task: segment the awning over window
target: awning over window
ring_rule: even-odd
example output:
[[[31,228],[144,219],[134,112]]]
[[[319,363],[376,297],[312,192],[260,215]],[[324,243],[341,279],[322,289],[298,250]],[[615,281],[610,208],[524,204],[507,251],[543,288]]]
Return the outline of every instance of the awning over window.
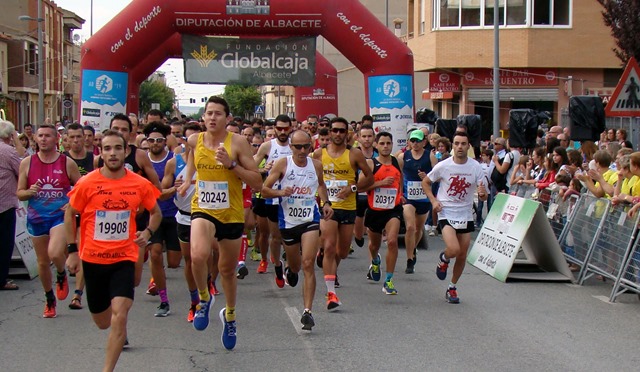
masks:
[[[550,88],[542,89],[508,89],[500,89],[500,101],[551,101],[558,102],[558,88],[548,89]],[[493,89],[469,89],[469,93],[468,97],[469,101],[477,102],[482,101],[493,101]]]

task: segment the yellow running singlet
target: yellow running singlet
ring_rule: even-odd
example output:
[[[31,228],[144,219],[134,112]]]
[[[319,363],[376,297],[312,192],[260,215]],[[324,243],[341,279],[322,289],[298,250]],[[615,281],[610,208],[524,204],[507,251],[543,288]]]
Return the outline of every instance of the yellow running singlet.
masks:
[[[324,179],[326,185],[329,199],[332,203],[332,209],[351,210],[356,210],[356,193],[352,193],[345,199],[338,199],[337,195],[344,186],[355,184],[356,174],[350,163],[350,150],[348,147],[339,158],[332,158],[328,153],[326,148],[322,148],[322,157],[321,157],[323,169]]]

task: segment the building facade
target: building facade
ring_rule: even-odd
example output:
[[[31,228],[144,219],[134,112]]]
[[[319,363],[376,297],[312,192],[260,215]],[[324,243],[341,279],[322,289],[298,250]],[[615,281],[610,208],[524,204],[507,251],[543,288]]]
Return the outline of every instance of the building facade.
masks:
[[[44,85],[44,117],[54,122],[76,117],[75,108],[79,106],[79,74],[80,48],[73,39],[73,30],[81,28],[84,20],[75,14],[59,7],[51,0],[41,0],[42,7],[43,53],[38,50],[38,6],[39,0],[3,0],[3,11],[0,15],[0,60],[5,59],[2,55],[2,45],[6,44],[6,72],[2,68],[3,80],[3,102],[8,120],[13,121],[20,131],[26,122],[37,124],[38,116],[39,75],[43,73]],[[42,55],[44,70],[39,72],[38,60]],[[34,19],[25,21],[18,18],[22,16],[28,16]]]
[[[554,122],[562,123],[568,112],[568,102],[571,95],[598,94],[605,100],[611,95],[622,72],[622,65],[613,52],[615,45],[609,28],[604,25],[601,6],[595,1],[559,0],[507,0],[499,3],[500,113],[500,127],[506,131],[510,109],[528,108],[552,112]],[[413,52],[416,72],[427,73],[424,80],[416,78],[416,87],[422,94],[416,96],[416,106],[430,107],[442,118],[454,118],[459,114],[480,114],[486,127],[492,127],[492,99],[494,42],[493,25],[494,0],[408,0],[408,45]]]

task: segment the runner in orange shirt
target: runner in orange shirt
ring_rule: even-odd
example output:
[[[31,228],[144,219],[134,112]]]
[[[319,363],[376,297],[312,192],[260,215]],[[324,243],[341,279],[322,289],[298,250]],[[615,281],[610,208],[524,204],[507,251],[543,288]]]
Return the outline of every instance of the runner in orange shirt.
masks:
[[[160,194],[159,190],[149,181],[125,168],[124,163],[127,146],[125,139],[117,132],[110,130],[103,135],[101,156],[105,166],[93,171],[82,178],[69,193],[69,205],[65,213],[65,224],[69,255],[67,265],[71,273],[77,272],[81,261],[85,277],[87,302],[95,324],[101,329],[106,329],[112,326],[107,344],[104,371],[110,371],[114,369],[126,339],[126,327],[128,313],[133,303],[136,276],[141,273],[143,252],[151,236],[161,223],[162,214],[156,201]],[[150,211],[150,220],[147,228],[142,231],[136,231],[135,215],[141,207]],[[76,213],[81,215],[81,246],[79,252],[76,240],[76,232],[75,217]]]

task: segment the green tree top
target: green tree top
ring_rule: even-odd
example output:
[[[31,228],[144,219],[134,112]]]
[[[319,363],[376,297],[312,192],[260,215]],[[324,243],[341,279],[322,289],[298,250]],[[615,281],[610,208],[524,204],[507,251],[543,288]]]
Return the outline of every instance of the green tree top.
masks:
[[[611,28],[613,37],[615,38],[617,48],[614,48],[614,52],[619,59],[625,64],[631,57],[635,57],[637,61],[640,57],[640,0],[596,0],[601,4],[604,9],[602,13],[605,25]]]
[[[260,105],[262,102],[262,96],[256,86],[226,85],[223,96],[228,103],[229,104],[231,113],[235,116],[247,117],[253,114],[256,105]]]
[[[146,80],[140,85],[139,98],[140,112],[145,113],[149,111],[152,103],[160,103],[160,111],[164,112],[169,111],[173,111],[173,107],[175,99],[175,94],[174,90],[170,88],[160,81],[156,80]]]

